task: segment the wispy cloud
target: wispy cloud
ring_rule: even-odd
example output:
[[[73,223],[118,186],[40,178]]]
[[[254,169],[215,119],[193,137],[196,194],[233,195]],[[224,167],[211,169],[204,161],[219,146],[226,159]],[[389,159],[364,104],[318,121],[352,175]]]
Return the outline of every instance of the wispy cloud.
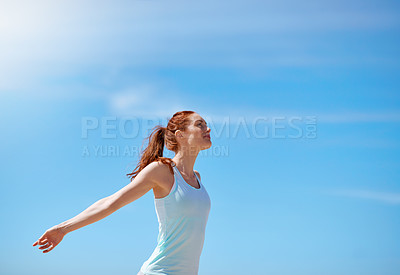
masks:
[[[166,88],[157,87],[156,85],[147,84],[143,84],[132,87],[110,94],[106,103],[111,114],[117,116],[132,116],[144,118],[158,118],[163,119],[171,117],[176,112],[181,110],[190,108],[190,105],[184,103],[185,100],[176,93]]]
[[[216,66],[253,68],[260,66],[313,66],[373,62],[381,64],[387,60],[394,59],[383,56],[359,56],[351,54],[332,55],[334,45],[321,39],[320,34],[334,33],[338,31],[373,31],[399,27],[400,21],[397,10],[383,5],[377,10],[375,5],[364,3],[361,11],[357,5],[350,5],[345,1],[300,2],[292,0],[288,1],[254,1],[250,4],[245,1],[128,1],[109,2],[105,1],[43,1],[3,1],[0,13],[0,35],[2,42],[2,48],[0,52],[0,89],[11,89],[28,83],[26,87],[32,87],[32,82],[37,80],[38,76],[58,73],[75,72],[87,64],[98,66],[165,66]],[[317,45],[318,51],[314,50]]]
[[[329,190],[323,193],[325,193],[331,195],[349,197],[369,200],[382,202],[388,204],[395,205],[399,205],[400,203],[400,193],[388,192],[383,192],[367,190],[353,189],[335,189],[333,190]]]
[[[198,104],[190,104],[197,97],[192,95],[189,98],[185,93],[175,90],[169,90],[165,87],[159,87],[154,84],[141,84],[113,94],[107,99],[112,113],[122,115],[135,114],[139,116],[154,116],[165,117],[178,110],[190,110],[194,108],[212,123],[236,124],[241,121],[244,123],[252,123],[259,120],[262,120],[269,123],[275,120],[296,121],[315,120],[315,123],[341,124],[362,123],[400,122],[400,112],[395,110],[391,111],[384,110],[371,112],[365,111],[344,110],[337,111],[325,112],[309,110],[279,109],[266,108],[264,109],[255,107],[250,109],[236,104],[223,106],[201,106]]]

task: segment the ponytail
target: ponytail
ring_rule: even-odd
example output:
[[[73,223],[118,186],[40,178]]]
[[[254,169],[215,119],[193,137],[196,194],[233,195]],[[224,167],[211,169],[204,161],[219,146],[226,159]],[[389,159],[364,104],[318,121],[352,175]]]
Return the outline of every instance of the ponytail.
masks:
[[[160,161],[165,164],[169,165],[171,173],[173,173],[171,163],[173,162],[172,159],[163,157],[163,153],[165,141],[165,136],[166,128],[160,125],[156,125],[158,126],[154,127],[152,133],[147,137],[148,141],[148,146],[141,154],[140,160],[138,164],[132,173],[126,174],[127,176],[131,176],[131,180],[133,180],[139,172],[152,162],[156,161]]]

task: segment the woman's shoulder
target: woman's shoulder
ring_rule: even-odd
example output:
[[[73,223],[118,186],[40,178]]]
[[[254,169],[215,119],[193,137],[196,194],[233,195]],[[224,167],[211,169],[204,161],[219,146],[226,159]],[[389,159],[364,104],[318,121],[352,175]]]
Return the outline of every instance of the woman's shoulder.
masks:
[[[173,174],[173,170],[171,174],[172,166],[171,168],[169,164],[166,164],[158,160],[156,161],[154,161],[147,165],[146,167],[153,178],[157,180],[158,181],[162,181],[169,176],[172,176]]]
[[[168,189],[168,186],[172,186],[174,179],[174,174],[172,169],[169,165],[164,163],[160,161],[155,161],[146,166],[146,168],[148,167],[149,168],[149,172],[153,181],[156,185],[154,188],[155,195],[158,197],[163,196],[162,194],[161,195],[158,193],[163,192]]]

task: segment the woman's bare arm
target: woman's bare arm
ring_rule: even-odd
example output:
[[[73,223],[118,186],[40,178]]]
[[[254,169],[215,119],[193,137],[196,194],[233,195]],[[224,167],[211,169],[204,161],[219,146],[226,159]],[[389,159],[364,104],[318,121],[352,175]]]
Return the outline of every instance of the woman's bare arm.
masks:
[[[33,245],[45,245],[38,248],[40,249],[48,248],[44,253],[51,251],[63,238],[68,233],[98,221],[108,216],[122,207],[136,200],[144,195],[156,186],[161,175],[165,168],[160,164],[154,161],[147,166],[135,177],[133,181],[112,195],[105,198],[101,199],[76,216],[47,230]]]
[[[85,210],[76,216],[68,220],[61,223],[57,226],[62,232],[66,234],[73,231],[93,223],[98,221],[108,216],[114,212],[110,206],[110,201],[109,196],[105,198],[101,199],[94,203]]]
[[[115,193],[94,203],[80,214],[60,224],[59,226],[63,232],[68,233],[75,230],[100,220],[108,216],[122,207],[138,199],[155,187],[156,183],[155,178],[159,165],[156,163],[152,163],[147,166],[127,185]]]

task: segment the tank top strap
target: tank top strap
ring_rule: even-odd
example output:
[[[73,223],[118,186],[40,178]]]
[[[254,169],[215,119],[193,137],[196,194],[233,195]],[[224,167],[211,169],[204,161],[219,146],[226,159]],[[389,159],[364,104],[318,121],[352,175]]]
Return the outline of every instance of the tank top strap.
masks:
[[[201,186],[201,184],[202,186],[201,181],[197,175],[198,174],[194,172],[194,173],[199,184],[200,188],[202,188]]]
[[[177,170],[176,166],[173,165],[172,167],[175,175],[176,175],[178,171]]]
[[[173,165],[172,168],[173,168],[174,176],[174,180],[177,185],[178,185],[180,180],[178,179],[180,179],[180,175],[178,169],[177,171],[177,167]]]

